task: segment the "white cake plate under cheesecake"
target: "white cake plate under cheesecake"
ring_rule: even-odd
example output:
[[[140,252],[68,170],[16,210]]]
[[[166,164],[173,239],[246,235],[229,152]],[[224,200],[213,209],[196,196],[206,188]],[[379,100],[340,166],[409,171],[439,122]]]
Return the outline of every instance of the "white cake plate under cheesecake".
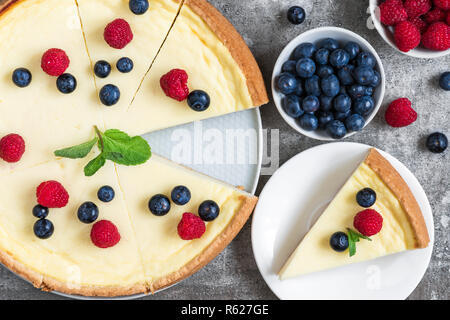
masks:
[[[423,189],[412,173],[400,162],[392,156],[379,150],[398,172],[409,186],[422,211],[431,241],[427,248],[398,253],[369,261],[305,275],[281,281],[277,274],[298,244],[353,172],[364,159],[371,147],[361,144],[338,142],[319,146],[300,153],[282,166],[269,181],[262,192],[253,217],[252,228],[252,240],[253,250],[258,267],[264,279],[273,292],[281,299],[406,299],[416,287],[422,278],[428,266],[431,257],[434,239],[434,223],[430,205]]]

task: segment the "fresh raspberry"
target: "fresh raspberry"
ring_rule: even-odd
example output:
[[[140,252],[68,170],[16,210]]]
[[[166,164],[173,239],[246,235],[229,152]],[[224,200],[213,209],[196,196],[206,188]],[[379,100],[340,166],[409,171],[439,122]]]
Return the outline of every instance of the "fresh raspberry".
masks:
[[[48,208],[61,208],[66,206],[68,202],[69,198],[69,194],[66,190],[59,182],[51,180],[52,181],[47,181],[42,183],[37,187],[36,194],[37,198],[37,202],[41,205]]]
[[[408,17],[406,11],[403,6],[402,0],[388,0],[384,2],[379,6],[380,12],[380,21],[385,25],[391,26],[403,21],[405,21]]]
[[[397,46],[400,51],[407,52],[417,47],[420,43],[421,39],[421,35],[419,29],[412,23],[408,21],[404,21],[399,23],[395,26],[394,35],[395,42]]]
[[[441,9],[437,8],[433,8],[435,9],[431,10],[424,15],[424,20],[429,24],[440,21],[444,21],[446,18],[446,12]]]
[[[16,134],[10,134],[0,139],[0,158],[7,162],[12,163],[18,162],[22,157],[25,151],[25,143],[23,139],[20,135]]]
[[[420,17],[417,17],[407,20],[414,24],[421,34],[425,32],[428,26],[428,24]]]
[[[160,82],[161,87],[167,96],[172,98],[178,101],[183,101],[188,97],[189,93],[189,89],[187,85],[188,78],[188,74],[184,70],[180,69],[173,69],[166,74],[161,77]]]
[[[180,222],[177,227],[180,238],[184,240],[191,240],[200,238],[205,233],[206,229],[205,222],[199,217],[191,213],[184,213],[182,218]]]
[[[446,23],[442,22],[436,22],[430,25],[426,31],[423,35],[422,42],[423,46],[428,49],[438,51],[442,51],[446,50],[450,48],[450,27]]]
[[[417,114],[415,110],[410,106],[412,105],[410,100],[406,98],[399,98],[391,103],[386,111],[385,116],[386,121],[390,126],[395,127],[403,127],[407,126],[411,124],[417,120]]]
[[[382,228],[383,224],[383,219],[381,215],[376,211],[372,209],[367,209],[358,213],[354,218],[353,224],[356,229],[363,235],[369,237],[374,235],[380,232]]]
[[[110,23],[105,27],[104,34],[104,38],[107,43],[113,48],[118,49],[122,49],[130,43],[133,39],[133,33],[130,26],[126,20],[122,19],[116,19]]]
[[[439,8],[445,10],[450,10],[450,0],[433,0],[434,5]]]
[[[404,7],[406,11],[409,18],[413,18],[419,16],[420,16],[426,13],[430,10],[432,5],[431,0],[406,0],[404,3]]]
[[[107,248],[115,246],[119,242],[121,238],[120,234],[117,228],[111,221],[106,220],[102,220],[97,222],[93,225],[90,235],[92,241],[94,245],[100,248]]]
[[[53,48],[46,51],[43,55],[41,61],[41,67],[45,73],[51,76],[59,76],[63,74],[67,69],[69,67],[70,61],[69,57],[67,55],[64,50]]]

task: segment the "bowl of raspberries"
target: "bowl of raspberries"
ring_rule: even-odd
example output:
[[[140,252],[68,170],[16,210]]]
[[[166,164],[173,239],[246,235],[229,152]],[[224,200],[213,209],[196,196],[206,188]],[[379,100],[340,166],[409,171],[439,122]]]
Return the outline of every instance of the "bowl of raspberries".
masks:
[[[370,0],[370,10],[374,26],[385,41],[394,48],[407,55],[420,58],[435,58],[444,56],[450,53],[450,0]]]
[[[381,60],[375,50],[365,39],[353,32],[342,28],[332,27],[321,27],[304,32],[290,42],[281,53],[275,65],[272,77],[272,91],[275,104],[283,119],[293,128],[304,135],[314,139],[328,141],[345,138],[359,132],[370,123],[380,108],[385,93],[385,75]]]

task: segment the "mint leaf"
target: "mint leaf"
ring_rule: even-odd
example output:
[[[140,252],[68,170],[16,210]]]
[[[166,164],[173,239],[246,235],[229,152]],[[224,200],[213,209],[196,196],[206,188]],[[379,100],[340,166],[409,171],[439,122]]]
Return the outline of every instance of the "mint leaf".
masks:
[[[347,228],[348,232],[349,248],[349,253],[350,257],[351,257],[356,254],[356,242],[359,242],[361,238],[362,239],[363,239],[371,241],[373,240],[368,237],[363,235],[358,232],[353,230],[349,228]]]
[[[97,137],[92,140],[88,142],[75,146],[55,151],[54,153],[56,157],[61,157],[73,159],[77,159],[86,157],[92,149],[95,144],[97,143],[98,139]]]
[[[105,165],[106,161],[106,160],[103,154],[101,154],[95,158],[88,163],[85,167],[84,170],[85,176],[87,176],[89,177],[94,175],[99,169]]]
[[[103,151],[105,158],[119,164],[130,166],[142,164],[146,162],[151,156],[151,150],[146,140],[139,136],[131,137],[125,133],[115,129],[113,129],[105,132],[102,137],[103,139]]]

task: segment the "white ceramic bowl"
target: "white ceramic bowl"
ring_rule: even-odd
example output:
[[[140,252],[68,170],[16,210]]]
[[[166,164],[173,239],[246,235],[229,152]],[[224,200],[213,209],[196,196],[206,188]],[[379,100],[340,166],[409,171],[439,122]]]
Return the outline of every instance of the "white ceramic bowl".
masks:
[[[316,43],[321,40],[327,38],[331,38],[335,39],[342,45],[349,41],[353,41],[360,45],[361,50],[371,52],[376,59],[378,65],[374,68],[381,74],[381,83],[376,89],[373,96],[375,104],[374,109],[369,117],[366,117],[366,126],[371,122],[379,110],[382,103],[385,92],[385,74],[382,62],[376,51],[367,41],[357,34],[346,29],[335,27],[321,27],[304,32],[290,42],[282,51],[275,65],[272,77],[272,92],[275,104],[282,117],[292,128],[306,136],[315,139],[325,141],[336,141],[332,138],[323,130],[307,131],[299,126],[295,119],[289,116],[284,110],[282,106],[282,99],[284,95],[278,92],[276,88],[276,82],[277,76],[281,73],[281,69],[284,62],[288,60],[296,47],[300,44],[306,42]],[[350,132],[343,139],[355,134],[356,132]]]
[[[369,7],[372,20],[375,27],[378,32],[385,41],[387,43],[396,50],[401,53],[412,57],[421,58],[436,58],[444,56],[450,54],[450,49],[443,51],[435,51],[420,47],[414,49],[407,52],[403,52],[398,49],[394,41],[393,28],[385,26],[381,23],[380,19],[380,15],[378,7],[380,0],[370,0],[370,7]]]

